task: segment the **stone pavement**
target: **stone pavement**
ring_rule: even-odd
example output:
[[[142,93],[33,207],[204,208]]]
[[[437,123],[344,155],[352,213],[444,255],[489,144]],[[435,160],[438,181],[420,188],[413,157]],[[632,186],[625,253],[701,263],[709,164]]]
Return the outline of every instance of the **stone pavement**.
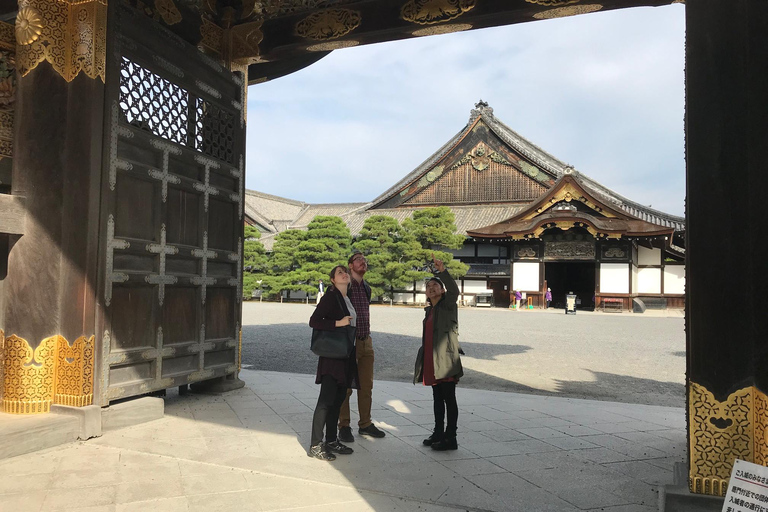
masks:
[[[684,461],[686,439],[684,409],[558,398],[459,388],[459,450],[438,453],[420,444],[433,425],[431,391],[423,386],[376,381],[374,392],[374,421],[389,434],[383,439],[356,438],[355,453],[328,463],[306,456],[312,414],[319,390],[313,376],[245,370],[240,374],[247,387],[224,395],[168,395],[163,419],[104,433],[103,437],[0,461],[0,511],[248,511],[298,510],[307,511],[482,511],[563,512],[589,510],[620,512],[648,512],[658,510],[658,486],[672,483],[674,463]]]

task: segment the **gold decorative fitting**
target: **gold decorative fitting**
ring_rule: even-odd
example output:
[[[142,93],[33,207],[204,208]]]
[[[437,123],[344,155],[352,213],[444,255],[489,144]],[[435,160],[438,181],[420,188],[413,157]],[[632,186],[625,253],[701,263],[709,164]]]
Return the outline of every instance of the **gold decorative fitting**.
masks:
[[[419,29],[412,32],[412,35],[419,37],[434,35],[439,35],[463,31],[472,29],[473,25],[471,24],[449,24],[451,25],[432,26]]]
[[[324,11],[313,13],[297,23],[295,30],[297,35],[310,39],[321,40],[326,40],[333,39],[344,36],[358,27],[361,22],[361,14],[357,11],[346,9],[330,9]]]
[[[766,413],[768,397],[754,387],[747,387],[733,393],[723,402],[719,401],[703,386],[690,381],[689,386],[689,451],[690,461],[689,488],[692,493],[722,496],[726,494],[731,471],[736,458],[762,465],[768,464],[768,451],[766,436],[768,425],[768,417]]]
[[[23,8],[18,11],[15,26],[16,39],[19,45],[27,45],[32,43],[40,37],[43,27],[43,21],[39,12],[31,8]]]
[[[0,49],[9,50],[15,52],[16,48],[16,43],[15,26],[12,24],[0,21]]]
[[[343,41],[333,41],[315,44],[311,45],[306,48],[309,51],[329,51],[346,48],[357,46],[359,43],[358,41],[350,40]]]
[[[79,407],[93,404],[93,399],[94,355],[95,337],[91,336],[88,340],[84,335],[75,340],[71,346],[64,337],[58,336],[58,350],[56,374],[56,391],[53,403],[64,405]]]
[[[155,7],[160,16],[167,25],[175,25],[183,20],[181,13],[178,9],[173,0],[155,0]]]
[[[0,343],[4,348],[0,366],[2,369],[4,394],[2,400],[2,412],[17,414],[36,414],[49,412],[52,403],[75,406],[91,405],[93,396],[94,338],[80,337],[70,346],[64,337],[57,335],[44,339],[34,351],[27,341],[15,335],[5,338],[4,333],[0,330]]]
[[[200,25],[201,40],[199,46],[212,52],[220,56],[223,51],[223,38],[224,30],[206,17],[202,17],[201,27]]]
[[[401,18],[406,21],[423,25],[427,25],[446,22],[457,18],[475,7],[475,0],[410,0],[401,9]]]
[[[41,62],[48,61],[56,72],[68,81],[72,81],[80,72],[84,72],[88,77],[105,79],[106,28],[107,13],[106,0],[19,0],[20,9],[16,20],[17,48],[17,66],[20,76],[25,76]]]
[[[14,335],[4,339],[5,355],[4,395],[2,402],[3,412],[17,414],[36,414],[49,412],[53,401],[55,381],[56,349],[56,336],[44,339],[34,351],[25,340]]]
[[[261,26],[263,22],[259,20],[233,27],[227,31],[229,38],[229,62],[248,64],[257,59],[260,53],[259,45],[263,38],[263,34],[261,30]]]
[[[539,19],[551,19],[571,16],[590,13],[598,11],[604,7],[600,4],[590,4],[588,5],[582,5],[562,7],[542,11],[534,14],[532,18]]]

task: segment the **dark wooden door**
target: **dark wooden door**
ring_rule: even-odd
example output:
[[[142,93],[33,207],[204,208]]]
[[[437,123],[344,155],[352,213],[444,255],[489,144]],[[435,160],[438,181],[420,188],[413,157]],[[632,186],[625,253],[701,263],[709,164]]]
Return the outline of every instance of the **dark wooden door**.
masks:
[[[103,265],[100,280],[103,303],[101,362],[102,404],[118,399],[238,372],[241,299],[241,269],[244,172],[244,90],[242,74],[231,72],[123,2],[110,3],[110,27],[114,27],[108,47],[106,149],[101,212]]]

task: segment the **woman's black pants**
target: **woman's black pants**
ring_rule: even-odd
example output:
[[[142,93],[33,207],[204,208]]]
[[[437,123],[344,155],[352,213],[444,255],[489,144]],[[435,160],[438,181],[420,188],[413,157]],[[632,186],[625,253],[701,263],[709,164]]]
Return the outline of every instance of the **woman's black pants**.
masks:
[[[442,382],[432,386],[433,396],[433,402],[435,421],[435,432],[444,432],[448,436],[455,436],[457,429],[458,409],[455,392],[456,386],[456,382]],[[444,419],[447,410],[447,424],[444,430]]]
[[[323,375],[321,379],[321,384],[320,393],[313,417],[311,437],[311,446],[315,446],[323,442],[323,428],[325,427],[326,437],[326,442],[332,442],[337,440],[337,426],[340,409],[343,402],[346,397],[347,389],[346,385],[339,385],[335,379],[329,375]]]

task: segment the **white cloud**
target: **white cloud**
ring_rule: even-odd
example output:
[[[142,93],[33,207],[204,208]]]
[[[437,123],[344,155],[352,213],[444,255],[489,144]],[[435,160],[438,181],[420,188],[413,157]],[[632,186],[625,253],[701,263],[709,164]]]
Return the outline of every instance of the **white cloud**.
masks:
[[[463,127],[477,99],[488,101],[499,119],[538,146],[630,199],[675,214],[683,214],[684,193],[683,121],[684,5],[630,9],[338,50],[307,69],[249,89],[247,187],[309,202],[370,201],[407,174]]]

